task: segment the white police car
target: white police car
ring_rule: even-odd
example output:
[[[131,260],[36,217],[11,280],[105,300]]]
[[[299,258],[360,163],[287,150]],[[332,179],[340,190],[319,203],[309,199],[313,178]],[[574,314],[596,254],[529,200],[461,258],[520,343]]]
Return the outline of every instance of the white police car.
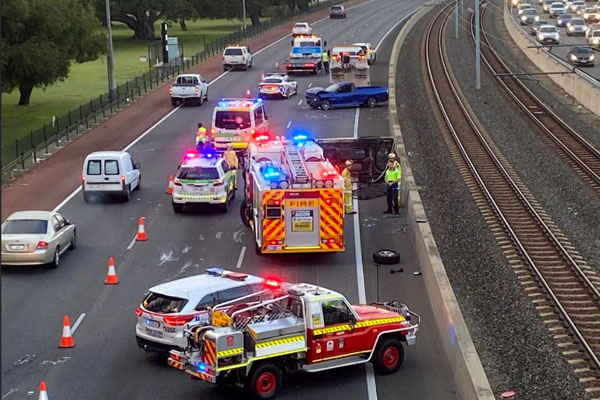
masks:
[[[238,272],[233,272],[217,268],[208,268],[207,273],[161,284],[151,288],[135,312],[137,317],[136,332],[136,339],[138,346],[147,351],[165,353],[172,349],[185,349],[187,341],[183,334],[185,325],[204,324],[208,322],[208,308],[224,302],[265,290],[267,286],[263,283],[263,278]]]

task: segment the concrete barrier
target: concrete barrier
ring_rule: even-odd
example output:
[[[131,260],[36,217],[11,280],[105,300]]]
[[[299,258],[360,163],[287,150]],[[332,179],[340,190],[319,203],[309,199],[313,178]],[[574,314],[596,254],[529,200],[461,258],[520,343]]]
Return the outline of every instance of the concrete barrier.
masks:
[[[416,252],[434,314],[435,324],[439,332],[445,354],[453,371],[456,386],[461,399],[478,400],[494,400],[494,396],[461,312],[440,256],[420,198],[404,145],[399,121],[395,94],[396,66],[401,46],[411,29],[431,8],[423,7],[411,17],[400,32],[394,43],[390,58],[388,82],[389,92],[389,116],[390,130],[396,139],[396,151],[400,159],[403,170],[403,186],[406,197],[407,218]]]
[[[504,23],[511,37],[525,55],[543,72],[572,72],[574,68],[565,62],[554,57],[545,50],[537,48],[527,48],[530,46],[540,45],[534,39],[520,28],[513,18],[507,5],[505,3],[504,12]],[[593,82],[593,78],[588,78],[575,73],[567,73],[565,74],[557,74],[547,75],[549,78],[561,87],[581,104],[596,115],[600,117],[600,82]]]

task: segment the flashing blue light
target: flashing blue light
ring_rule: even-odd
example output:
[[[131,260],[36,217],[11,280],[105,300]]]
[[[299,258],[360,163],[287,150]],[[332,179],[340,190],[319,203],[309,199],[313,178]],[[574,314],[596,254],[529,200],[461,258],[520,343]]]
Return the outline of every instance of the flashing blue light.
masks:
[[[263,99],[262,98],[258,98],[257,97],[256,102],[261,103],[263,102]]]
[[[221,276],[223,273],[223,268],[213,267],[211,268],[205,269],[206,273],[213,276]]]
[[[219,104],[218,102],[219,108],[227,108],[227,104],[224,102],[220,101]]]
[[[206,364],[204,363],[198,362],[197,364],[197,368],[198,372],[204,372],[206,369]]]
[[[268,167],[263,173],[263,176],[267,179],[272,179],[280,177],[281,174],[280,171],[272,167]]]
[[[304,134],[297,134],[292,137],[293,142],[298,143],[302,143],[308,140],[308,136]]]
[[[213,156],[213,154],[212,153],[208,153],[204,155],[208,158],[212,158]]]

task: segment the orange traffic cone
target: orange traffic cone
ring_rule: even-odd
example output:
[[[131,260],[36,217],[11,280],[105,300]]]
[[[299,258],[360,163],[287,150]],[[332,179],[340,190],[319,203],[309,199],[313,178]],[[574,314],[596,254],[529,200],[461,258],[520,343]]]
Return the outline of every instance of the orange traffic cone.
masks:
[[[147,235],[145,231],[144,224],[144,217],[140,217],[139,220],[139,225],[138,232],[136,237],[136,241],[147,241],[148,239]]]
[[[251,94],[250,89],[247,89],[246,93],[246,97],[251,97]]]
[[[114,261],[112,257],[110,257],[108,263],[108,272],[105,280],[105,284],[118,284],[118,278],[115,271]]]
[[[75,346],[71,332],[70,326],[69,319],[67,315],[65,315],[63,319],[63,330],[61,340],[60,338],[59,348],[71,348]],[[45,390],[45,384],[44,386],[44,392]],[[40,394],[40,398],[42,398],[41,396]]]
[[[40,384],[40,390],[38,400],[48,400],[48,398],[46,390],[46,386],[44,381],[43,380]]]
[[[174,185],[174,179],[173,175],[170,175],[169,177],[169,181],[168,186],[165,193],[167,194],[171,194],[173,193]]]

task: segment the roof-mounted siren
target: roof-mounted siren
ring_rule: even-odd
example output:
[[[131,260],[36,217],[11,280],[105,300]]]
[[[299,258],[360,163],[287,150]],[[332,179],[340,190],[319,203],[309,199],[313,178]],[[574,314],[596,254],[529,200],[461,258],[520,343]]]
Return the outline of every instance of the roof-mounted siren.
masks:
[[[263,281],[263,286],[267,287],[266,288],[274,290],[282,288],[281,287],[281,283],[278,279],[274,278],[265,278]]]
[[[287,181],[287,177],[280,167],[268,164],[261,167],[260,172],[266,180],[270,182],[270,189],[285,189],[289,188],[289,184]]]
[[[238,281],[244,281],[248,276],[247,274],[238,272],[228,272],[224,274],[226,278]]]
[[[215,267],[211,267],[211,268],[204,269],[206,273],[212,276],[223,276],[223,275],[226,271],[222,268]]]

